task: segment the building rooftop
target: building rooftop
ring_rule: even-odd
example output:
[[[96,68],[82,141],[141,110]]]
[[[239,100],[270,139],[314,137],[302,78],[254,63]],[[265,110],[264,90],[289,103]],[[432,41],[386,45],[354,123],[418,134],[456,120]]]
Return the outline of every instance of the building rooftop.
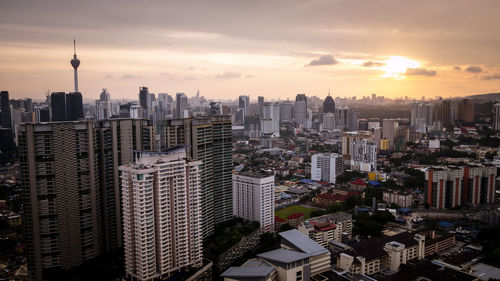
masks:
[[[229,268],[221,274],[221,277],[234,278],[248,278],[248,279],[252,278],[265,277],[269,274],[273,272],[275,268],[264,261],[255,259],[251,259],[244,264],[240,267],[231,267]]]
[[[259,257],[269,260],[284,263],[289,263],[297,261],[308,258],[310,256],[309,255],[295,251],[288,250],[280,248],[281,249],[278,249],[263,253],[256,255]]]
[[[330,252],[328,250],[316,242],[295,229],[279,233],[284,243],[310,256],[314,256]]]
[[[403,232],[398,234],[391,236],[376,238],[367,239],[356,243],[351,244],[353,254],[356,256],[360,256],[365,258],[367,262],[371,260],[385,256],[387,253],[383,248],[386,243],[393,242],[397,242],[403,244],[408,247],[418,244],[417,240],[414,239],[414,234],[407,232]]]
[[[477,277],[479,277],[484,280],[496,280],[500,279],[500,268],[495,267],[482,263],[478,263],[472,267],[473,271],[472,274]]]
[[[402,266],[400,271],[392,275],[390,275],[378,280],[383,281],[395,281],[418,280],[442,280],[465,281],[471,281],[477,278],[476,277],[464,273],[447,268],[443,268],[440,266],[435,264],[428,261],[425,261],[418,264],[411,266]]]

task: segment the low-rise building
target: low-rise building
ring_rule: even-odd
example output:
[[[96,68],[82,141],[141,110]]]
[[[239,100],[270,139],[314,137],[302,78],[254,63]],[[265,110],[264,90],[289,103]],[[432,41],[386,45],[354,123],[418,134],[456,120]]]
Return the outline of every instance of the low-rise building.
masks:
[[[306,281],[315,276],[330,270],[330,253],[328,250],[296,230],[291,230],[279,233],[281,240],[281,248],[264,253],[258,254],[256,258],[248,261],[240,267],[231,267],[221,274],[225,281],[244,280],[283,281]]]
[[[301,233],[312,239],[322,246],[327,247],[329,241],[343,242],[342,236],[345,236],[349,241],[352,237],[352,230],[353,224],[352,219],[352,215],[342,212],[338,212],[331,214],[329,214],[309,219],[299,224],[298,229]]]
[[[393,203],[403,208],[407,208],[411,207],[412,203],[412,195],[410,192],[397,190],[387,190],[383,192],[383,200],[388,204],[393,204]]]
[[[425,244],[425,236],[417,234],[412,234],[408,232],[403,232],[393,236],[367,239],[350,245],[346,251],[340,253],[337,258],[337,267],[348,272],[348,275],[352,276],[358,274],[369,275],[378,273],[384,269],[396,272],[402,264],[406,264],[412,260],[424,258]]]

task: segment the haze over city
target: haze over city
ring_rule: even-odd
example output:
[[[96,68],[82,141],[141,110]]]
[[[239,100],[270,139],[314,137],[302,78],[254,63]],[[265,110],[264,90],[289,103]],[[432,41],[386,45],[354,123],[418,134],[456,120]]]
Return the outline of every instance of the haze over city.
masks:
[[[73,73],[69,60],[73,52],[73,37],[77,42],[77,52],[81,62],[79,69],[80,90],[85,98],[97,99],[102,88],[108,88],[114,98],[136,99],[139,87],[146,84],[152,92],[184,92],[191,97],[198,91],[209,99],[234,99],[239,95],[264,96],[270,99],[293,99],[298,92],[325,97],[330,89],[332,96],[367,96],[373,93],[387,97],[434,98],[498,92],[500,81],[500,26],[498,1],[359,1],[189,1],[175,2],[153,1],[3,1],[0,11],[0,84],[15,98],[30,97],[43,100],[46,92],[73,90]]]

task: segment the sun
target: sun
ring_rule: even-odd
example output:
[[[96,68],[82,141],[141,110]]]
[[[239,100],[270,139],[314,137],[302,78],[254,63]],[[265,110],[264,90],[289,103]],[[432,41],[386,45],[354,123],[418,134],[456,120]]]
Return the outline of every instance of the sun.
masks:
[[[380,68],[385,71],[384,77],[390,77],[400,79],[405,78],[403,76],[406,72],[408,68],[417,68],[421,65],[417,61],[400,56],[392,56],[383,62],[386,64]]]

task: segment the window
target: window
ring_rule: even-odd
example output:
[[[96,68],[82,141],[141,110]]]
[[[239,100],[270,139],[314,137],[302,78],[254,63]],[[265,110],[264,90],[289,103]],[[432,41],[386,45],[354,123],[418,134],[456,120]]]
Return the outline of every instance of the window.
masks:
[[[297,273],[296,271],[296,279],[297,281],[301,281],[302,279],[302,271],[298,271]]]

